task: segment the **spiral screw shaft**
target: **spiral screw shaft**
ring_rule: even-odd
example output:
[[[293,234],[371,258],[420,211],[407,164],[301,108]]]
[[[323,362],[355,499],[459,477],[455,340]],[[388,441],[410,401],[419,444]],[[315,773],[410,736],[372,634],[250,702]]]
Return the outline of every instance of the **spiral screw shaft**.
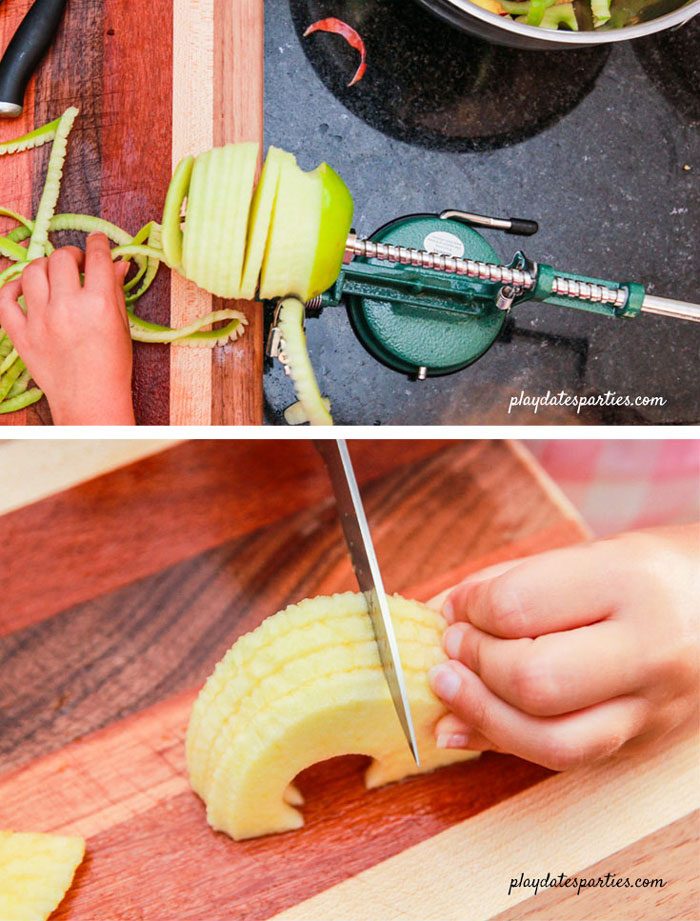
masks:
[[[351,255],[418,267],[493,282],[526,290],[532,290],[536,285],[536,278],[530,272],[502,265],[497,265],[404,247],[367,240],[351,235],[346,243],[346,252]],[[627,298],[626,288],[613,289],[605,286],[557,276],[553,282],[553,294],[580,300],[609,304],[617,308],[623,307]]]

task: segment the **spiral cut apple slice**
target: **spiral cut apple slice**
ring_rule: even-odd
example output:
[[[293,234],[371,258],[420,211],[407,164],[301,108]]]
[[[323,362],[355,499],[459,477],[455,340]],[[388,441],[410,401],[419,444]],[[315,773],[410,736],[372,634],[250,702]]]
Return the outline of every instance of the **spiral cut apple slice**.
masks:
[[[195,160],[194,156],[188,156],[181,160],[177,166],[166,194],[162,220],[162,243],[164,258],[170,268],[178,269],[182,266],[183,250],[182,209],[189,190]]]
[[[246,254],[241,287],[241,297],[245,299],[253,299],[257,292],[263,262],[268,244],[272,216],[277,198],[281,171],[283,164],[295,163],[294,156],[280,149],[270,146],[262,171],[261,176],[254,195],[250,213]]]
[[[76,870],[83,859],[85,848],[82,838],[40,834],[20,833],[0,830],[0,917],[5,921],[46,921],[62,901],[72,882]]]
[[[366,787],[372,788],[451,763],[476,757],[476,752],[438,750],[432,730],[446,709],[428,687],[427,671],[445,658],[440,641],[446,623],[438,613],[419,603],[394,596],[389,599],[421,756],[421,767],[415,765],[395,712],[380,662],[364,596],[348,593],[306,600],[267,619],[256,630],[240,638],[219,663],[195,702],[187,734],[187,762],[192,786],[206,803],[208,823],[238,840],[302,827],[301,796],[292,782],[298,773],[312,764],[343,754],[366,754],[374,758],[365,776]]]

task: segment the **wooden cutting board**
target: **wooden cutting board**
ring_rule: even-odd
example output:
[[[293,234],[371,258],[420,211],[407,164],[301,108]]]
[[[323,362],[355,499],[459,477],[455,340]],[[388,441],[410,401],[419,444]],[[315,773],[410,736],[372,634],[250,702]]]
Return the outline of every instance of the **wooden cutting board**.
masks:
[[[4,548],[0,628],[0,827],[86,835],[89,854],[56,918],[74,921],[260,921],[271,918],[369,921],[489,918],[521,902],[509,918],[693,918],[691,819],[697,751],[681,740],[659,754],[620,758],[602,767],[558,776],[514,757],[490,755],[367,794],[361,784],[362,758],[343,758],[311,768],[300,779],[307,825],[300,832],[239,843],[211,831],[185,776],[183,740],[192,699],[215,663],[236,638],[282,606],[306,596],[352,588],[353,579],[324,472],[311,443],[298,441],[176,443],[155,451],[152,443],[0,443],[0,479],[11,484],[9,471],[25,470],[14,501],[10,484],[0,506]],[[426,599],[483,565],[582,540],[586,529],[523,448],[504,442],[356,442],[352,447],[388,589]],[[578,896],[568,891],[525,901],[528,891],[507,898],[508,880],[519,873],[583,872],[601,860],[601,872],[668,877],[663,893],[635,890],[633,908],[625,914],[607,889]],[[71,451],[81,455],[81,470],[71,481]]]
[[[0,120],[0,141],[15,137],[51,120],[72,104],[81,112],[71,136],[59,210],[101,215],[134,233],[150,219],[159,219],[173,167],[183,155],[232,141],[262,140],[263,76],[263,0],[149,0],[148,4],[118,0],[70,0],[60,33],[29,91],[23,116],[18,120]],[[139,424],[260,424],[262,420],[262,312],[259,304],[238,304],[249,319],[248,331],[239,342],[212,350],[135,344],[134,396]],[[137,310],[149,320],[180,325],[195,315],[216,309],[215,299],[162,268],[154,285]],[[43,180],[47,152],[43,150],[0,158],[0,204],[33,215]],[[0,5],[0,52],[4,49],[32,0],[13,0]],[[45,400],[21,413],[0,417],[0,424],[37,424],[51,421]]]

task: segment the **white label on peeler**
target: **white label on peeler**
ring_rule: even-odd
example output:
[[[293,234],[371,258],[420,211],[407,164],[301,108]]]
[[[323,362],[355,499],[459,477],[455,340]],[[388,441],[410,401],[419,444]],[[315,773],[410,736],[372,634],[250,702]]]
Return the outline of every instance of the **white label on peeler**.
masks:
[[[454,234],[444,231],[434,231],[426,236],[423,246],[424,250],[431,253],[461,258],[464,256],[465,250],[463,242]]]

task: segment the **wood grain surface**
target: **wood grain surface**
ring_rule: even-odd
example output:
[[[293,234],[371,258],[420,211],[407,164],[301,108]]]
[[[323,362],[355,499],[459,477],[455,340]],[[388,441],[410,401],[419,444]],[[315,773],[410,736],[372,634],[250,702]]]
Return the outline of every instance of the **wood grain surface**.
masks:
[[[292,600],[351,587],[353,580],[323,468],[311,444],[300,442],[220,442],[183,443],[0,516],[11,557],[2,566],[9,593],[0,615],[0,827],[77,832],[88,838],[88,857],[56,918],[84,921],[266,919],[322,894],[432,841],[552,782],[548,771],[518,759],[494,754],[367,794],[361,785],[362,758],[337,759],[307,770],[298,781],[307,798],[303,831],[238,844],[207,828],[203,806],[187,785],[182,744],[191,702],[206,675],[235,638]],[[580,540],[586,532],[508,443],[373,442],[352,445],[387,587],[425,600],[475,567]],[[499,823],[485,828],[498,841]],[[673,758],[663,777],[675,776]]]
[[[214,0],[214,22],[216,39],[214,46],[214,145],[257,140],[261,146],[258,169],[262,166],[264,57],[264,33],[263,0]],[[212,393],[211,424],[233,425],[261,423],[263,418],[263,309],[262,304],[240,301],[236,305],[248,318],[248,326],[243,341],[248,347],[241,348],[241,342],[228,344],[214,351],[212,358]],[[220,299],[215,299],[215,309],[222,303]]]
[[[313,447],[309,442],[200,442],[181,445],[159,455],[113,471],[3,516],[4,533],[14,550],[3,575],[3,604],[0,614],[0,635],[48,617],[73,605],[160,571],[173,564],[189,560],[234,538],[244,539],[263,525],[280,522],[301,509],[315,521],[333,522],[330,489]],[[380,475],[395,464],[390,450],[375,442],[358,442],[354,449],[360,482]],[[407,462],[417,462],[438,450],[441,442],[406,442],[396,445]],[[34,573],[31,592],[27,592],[27,572]],[[478,519],[474,518],[475,541],[480,542]],[[342,559],[338,543],[332,560]],[[51,532],[50,553],[43,537]],[[47,450],[30,444],[26,450]],[[326,506],[316,508],[321,496]],[[278,542],[273,531],[268,540]],[[56,456],[63,454],[59,442]]]
[[[25,153],[0,158],[0,204],[22,214],[29,214],[33,207],[33,153]],[[17,0],[13,3],[3,3],[0,7],[0,48],[4,50],[22,19],[32,5],[32,0]],[[34,109],[35,87],[33,81],[29,86],[22,115],[17,119],[4,121],[0,118],[0,141],[27,133],[34,129]],[[0,426],[11,425],[25,425],[36,421],[38,411],[35,406],[10,415],[0,414]],[[0,218],[0,225],[4,231],[8,223],[5,218]]]
[[[581,874],[589,878],[603,877],[609,873],[621,878],[662,880],[665,885],[654,891],[643,887],[626,889],[624,900],[620,899],[619,890],[612,888],[583,888],[574,900],[565,892],[553,890],[528,900],[498,915],[494,921],[538,921],[544,917],[551,917],[561,921],[579,921],[583,919],[615,919],[619,921],[668,921],[672,919],[693,919],[700,916],[700,871],[698,857],[698,841],[700,830],[700,814],[697,810],[584,869]]]
[[[28,441],[20,439],[0,441],[0,482],[13,485],[0,493],[0,515],[23,507],[147,456],[173,446],[177,441],[164,439],[142,440],[116,439],[103,441],[65,440],[44,440],[40,449]]]
[[[56,117],[71,104],[81,111],[70,139],[59,209],[103,216],[134,233],[148,220],[159,219],[173,166],[182,155],[236,139],[262,140],[262,62],[263,0],[151,0],[147,6],[124,0],[70,0],[57,39],[29,89],[23,117],[16,121],[0,120],[0,141],[15,137]],[[249,332],[236,344],[213,350],[180,349],[136,343],[133,387],[138,424],[260,424],[262,420],[262,333],[260,305],[246,304]],[[0,204],[33,215],[43,183],[47,149],[0,158]],[[154,285],[137,307],[151,321],[180,323],[191,312],[213,301],[162,268]],[[29,0],[0,4],[0,52],[31,4]],[[39,424],[51,422],[45,399],[21,413],[0,416],[0,424]]]

